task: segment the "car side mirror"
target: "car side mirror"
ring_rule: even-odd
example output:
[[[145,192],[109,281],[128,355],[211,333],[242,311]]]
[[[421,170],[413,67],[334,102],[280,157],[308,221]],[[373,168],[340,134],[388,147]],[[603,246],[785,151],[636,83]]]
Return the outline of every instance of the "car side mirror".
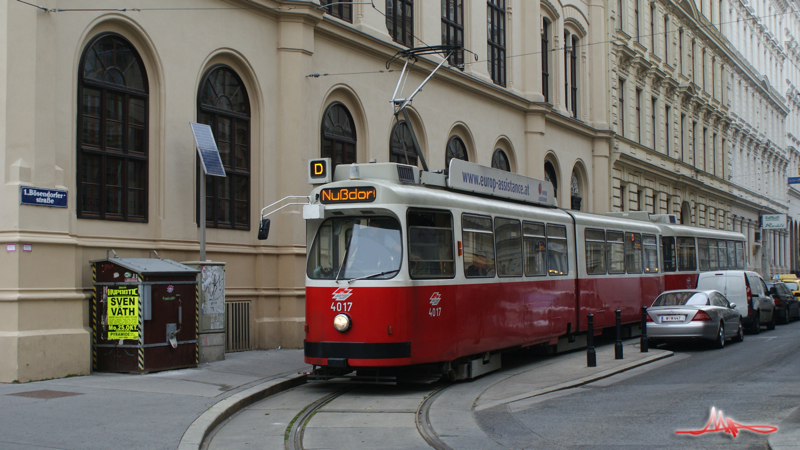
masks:
[[[262,218],[261,220],[259,229],[258,234],[258,239],[261,240],[265,240],[268,238],[270,226],[270,219],[266,218]]]
[[[769,293],[772,295],[777,295],[777,289],[774,287],[773,287],[769,289]]]
[[[736,304],[734,303],[730,303],[730,309],[736,309]]]

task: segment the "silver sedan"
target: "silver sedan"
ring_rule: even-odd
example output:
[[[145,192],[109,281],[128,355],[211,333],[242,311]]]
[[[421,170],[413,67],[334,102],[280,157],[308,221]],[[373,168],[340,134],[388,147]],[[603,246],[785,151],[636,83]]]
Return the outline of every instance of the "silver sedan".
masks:
[[[699,290],[674,290],[664,292],[658,296],[651,306],[647,310],[647,333],[649,338],[656,341],[696,338],[712,340],[717,348],[724,348],[725,340],[731,338],[737,342],[742,341],[744,334],[741,315],[722,293],[714,290],[703,291]]]

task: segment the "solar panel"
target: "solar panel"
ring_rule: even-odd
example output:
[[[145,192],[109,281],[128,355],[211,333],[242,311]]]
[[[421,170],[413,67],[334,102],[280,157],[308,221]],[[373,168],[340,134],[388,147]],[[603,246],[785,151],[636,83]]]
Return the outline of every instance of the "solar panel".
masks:
[[[190,123],[203,168],[205,174],[214,176],[225,177],[225,172],[213,134],[210,126],[204,124]]]

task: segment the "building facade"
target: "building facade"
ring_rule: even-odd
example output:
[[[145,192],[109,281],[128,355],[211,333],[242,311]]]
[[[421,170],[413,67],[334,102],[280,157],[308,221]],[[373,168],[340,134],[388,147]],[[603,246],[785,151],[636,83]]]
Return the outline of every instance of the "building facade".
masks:
[[[105,258],[112,249],[121,257],[147,257],[151,250],[176,262],[199,258],[199,185],[206,182],[207,259],[226,263],[226,302],[250,310],[240,327],[250,339],[245,348],[302,347],[304,333],[305,232],[299,210],[288,208],[273,216],[269,241],[256,240],[260,209],[290,195],[305,195],[307,161],[328,156],[337,164],[396,161],[419,163],[407,124],[394,118],[391,100],[403,61],[385,64],[400,51],[435,45],[461,46],[410,105],[409,119],[430,170],[442,170],[453,157],[554,182],[559,207],[596,212],[638,210],[679,215],[684,224],[738,230],[736,207],[754,211],[771,194],[749,187],[744,201],[735,189],[733,143],[744,142],[730,98],[729,81],[735,72],[753,90],[755,74],[740,72],[738,58],[724,37],[725,25],[711,26],[694,3],[529,0],[387,0],[371,4],[307,1],[255,0],[139,1],[131,5],[86,0],[72,10],[56,0],[25,2],[0,0],[0,137],[1,235],[7,249],[0,257],[0,382],[25,381],[89,373],[92,337],[88,304],[93,291],[90,261]],[[189,124],[194,122],[212,126],[227,177],[202,179]],[[21,205],[21,190],[30,187],[67,191],[67,208]],[[417,58],[402,96],[409,94],[444,58],[438,54]],[[782,129],[795,143],[779,147],[787,154],[771,161],[786,170],[797,155],[797,131]],[[791,102],[768,96],[777,122],[797,109],[797,89]],[[797,56],[797,46],[786,40],[784,53]]]
[[[735,195],[739,198],[734,213],[734,229],[747,235],[753,249],[754,267],[766,277],[798,270],[797,257],[797,222],[800,209],[796,199],[798,195],[797,189],[787,183],[787,177],[798,176],[800,167],[797,152],[797,85],[798,79],[797,52],[792,50],[798,31],[798,10],[796,1],[732,1],[724,7],[724,19],[728,24],[725,33],[738,63],[730,67],[728,79],[733,119],[731,127],[730,151],[732,168],[731,179]],[[766,214],[786,214],[788,218],[786,230],[762,230],[759,218]]]

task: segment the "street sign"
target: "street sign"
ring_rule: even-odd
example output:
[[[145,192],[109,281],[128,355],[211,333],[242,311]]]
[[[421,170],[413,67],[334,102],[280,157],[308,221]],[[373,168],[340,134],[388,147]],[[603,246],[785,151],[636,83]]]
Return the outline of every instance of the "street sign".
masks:
[[[67,207],[68,192],[64,190],[48,189],[22,186],[20,192],[20,202],[22,205],[45,206],[65,208]]]
[[[798,177],[788,177],[788,184],[800,184],[800,176]]]
[[[225,177],[225,170],[210,126],[204,124],[190,123],[205,174],[214,176]]]

